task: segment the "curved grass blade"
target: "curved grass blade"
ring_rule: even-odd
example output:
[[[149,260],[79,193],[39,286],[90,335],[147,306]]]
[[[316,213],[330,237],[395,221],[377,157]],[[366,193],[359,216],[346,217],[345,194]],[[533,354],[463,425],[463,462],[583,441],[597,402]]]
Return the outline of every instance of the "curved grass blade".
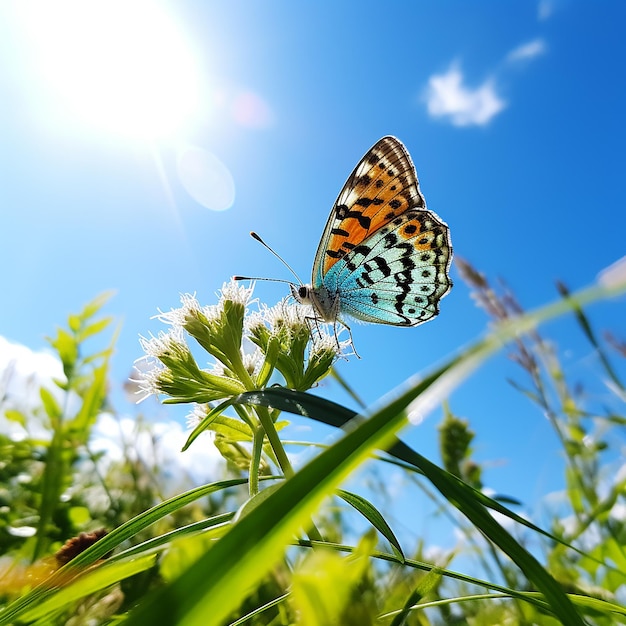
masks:
[[[237,607],[240,595],[237,591],[255,585],[281,556],[292,535],[301,528],[327,495],[335,491],[354,469],[367,459],[374,448],[387,446],[394,433],[407,424],[406,409],[411,408],[424,413],[449,393],[451,387],[457,384],[500,346],[486,340],[460,358],[456,358],[426,378],[401,391],[398,396],[376,411],[278,487],[272,494],[239,522],[184,574],[132,614],[128,623],[132,626],[158,620],[162,626],[218,626]],[[583,621],[558,584],[535,559],[510,536],[489,514],[485,508],[472,501],[470,519],[497,545],[512,558],[543,593],[554,614],[565,623],[575,626],[583,626]]]
[[[493,510],[534,531],[583,555],[588,556],[581,550],[535,525],[506,507],[500,502],[495,500],[443,469],[429,462],[425,458],[395,436],[386,451],[389,455],[408,464],[430,479],[432,474],[440,474],[440,482],[449,485],[450,498],[444,493],[446,498],[467,502],[475,499],[484,506]],[[343,428],[354,418],[364,419],[354,411],[334,402],[311,394],[278,387],[260,391],[246,392],[234,399],[233,403],[255,404],[269,407],[301,415],[332,426]]]
[[[423,415],[448,396],[450,391],[508,340],[567,309],[561,302],[547,306],[535,313],[509,322],[486,339],[479,342],[419,382],[414,380],[399,390],[396,397],[369,415],[328,449],[322,452],[286,481],[248,515],[243,517],[175,582],[160,590],[131,615],[127,623],[131,626],[157,622],[163,626],[218,626],[238,607],[242,589],[248,589],[255,585],[282,556],[285,547],[327,496],[333,493],[346,478],[378,448],[388,448],[395,433],[407,424],[406,410]],[[472,499],[472,521],[512,558],[542,593],[556,617],[570,626],[582,626],[584,622],[561,588],[539,563],[499,526],[486,509]],[[620,289],[592,288],[578,295],[580,301],[616,294]]]
[[[374,505],[360,495],[339,489],[336,494],[354,508],[362,515],[385,537],[399,557],[404,561],[404,555],[400,544],[392,530],[389,526],[384,518]]]
[[[34,606],[46,600],[85,571],[85,569],[122,543],[154,523],[194,501],[213,492],[223,489],[247,484],[247,479],[243,478],[218,482],[193,489],[172,498],[148,510],[123,524],[99,540],[29,592],[4,608],[0,614],[0,626],[12,624],[27,611],[32,610]]]
[[[369,457],[371,450],[384,444],[395,431],[407,423],[403,409],[452,367],[447,365],[425,380],[404,391],[399,398],[383,407],[288,479],[248,514],[244,516],[202,557],[174,583],[162,589],[130,616],[129,625],[140,625],[157,621],[161,626],[219,626],[237,608],[241,596],[240,591],[256,584],[282,556],[285,549],[299,529],[306,526],[311,515],[328,495],[334,493],[341,483],[363,462]]]
[[[29,621],[47,617],[52,613],[64,608],[69,604],[75,602],[88,595],[102,590],[125,579],[152,568],[156,563],[157,554],[149,554],[129,560],[108,563],[87,572],[72,584],[63,588],[43,602],[39,602],[21,617],[25,621]]]
[[[571,301],[571,307],[576,319],[586,337],[594,349],[607,374],[620,391],[624,392],[626,390],[616,371],[613,367],[607,354],[598,340],[586,315],[582,307],[575,301]],[[561,282],[557,282],[557,288],[562,297],[569,302],[570,297],[570,293],[566,286]]]
[[[151,552],[156,552],[164,549],[177,539],[194,535],[202,532],[206,532],[208,529],[219,530],[232,521],[236,513],[231,511],[192,523],[172,530],[168,532],[135,545],[110,557],[106,562],[111,562],[128,558],[132,556],[145,554]]]
[[[232,400],[228,399],[212,409],[211,410],[192,431],[189,436],[181,451],[186,451],[196,438],[207,429],[210,424],[225,410],[232,404]]]

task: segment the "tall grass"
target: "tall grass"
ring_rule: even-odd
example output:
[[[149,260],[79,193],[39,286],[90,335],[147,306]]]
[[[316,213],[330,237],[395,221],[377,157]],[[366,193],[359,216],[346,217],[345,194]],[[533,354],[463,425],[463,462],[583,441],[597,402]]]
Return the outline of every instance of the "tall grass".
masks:
[[[625,392],[618,364],[625,352],[622,338],[596,333],[585,307],[626,291],[626,285],[598,285],[573,295],[561,284],[557,301],[527,314],[508,290],[497,290],[468,264],[457,261],[478,302],[494,321],[491,332],[431,372],[401,384],[384,404],[356,411],[309,392],[318,381],[331,373],[342,343],[311,328],[299,311],[284,304],[250,313],[250,290],[226,284],[218,303],[206,308],[187,296],[181,308],[161,317],[171,330],[144,342],[152,367],[140,382],[145,392],[164,394],[168,402],[189,403],[196,418],[186,446],[198,445],[197,436],[208,430],[228,465],[228,474],[168,498],[163,496],[164,468],[146,466],[130,449],[122,462],[104,464],[89,448],[94,424],[107,405],[106,386],[113,339],[91,354],[87,348],[107,331],[110,320],[99,317],[105,298],[89,304],[49,341],[63,364],[65,378],[56,382],[60,393],[41,390],[40,407],[31,416],[7,409],[5,415],[19,425],[37,419],[45,424],[50,437],[17,439],[2,434],[4,505],[0,510],[2,552],[0,590],[5,600],[0,624],[154,623],[183,625],[262,624],[535,624],[625,624],[626,565],[623,514],[626,472],[607,478],[608,449],[623,437]],[[472,458],[470,425],[447,409],[440,429],[441,465],[424,457],[397,438],[414,417],[446,404],[449,394],[495,353],[504,348],[520,368],[513,385],[547,416],[563,448],[567,512],[543,529],[508,508],[506,499],[491,499],[482,490],[482,469]],[[452,548],[446,560],[435,563],[425,557],[428,545],[409,556],[385,515],[366,496],[340,488],[373,455],[414,477],[447,510],[478,549],[480,566],[465,574],[452,567],[461,547]],[[596,357],[594,374],[613,395],[602,407],[590,406],[581,390],[567,377],[557,349],[538,329],[543,321],[572,313]],[[343,434],[295,472],[280,433],[290,412],[343,429]],[[343,520],[331,503],[337,496],[365,518],[371,529],[352,545],[343,545]],[[209,370],[200,368],[194,355],[201,348],[216,362]],[[88,534],[103,526],[109,533]]]

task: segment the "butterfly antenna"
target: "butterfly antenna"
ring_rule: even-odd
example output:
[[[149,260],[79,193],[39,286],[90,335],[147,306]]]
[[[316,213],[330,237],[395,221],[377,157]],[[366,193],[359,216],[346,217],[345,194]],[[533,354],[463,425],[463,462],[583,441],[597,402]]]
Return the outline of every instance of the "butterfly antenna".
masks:
[[[232,280],[239,281],[247,280],[256,281],[282,282],[290,285],[294,285],[291,281],[282,279],[262,277],[246,276],[236,275],[232,277]]]
[[[300,285],[303,285],[303,282],[297,274],[289,264],[275,251],[255,232],[251,230],[250,235],[267,249],[277,258],[282,262],[285,266],[294,276],[297,280]],[[262,278],[254,280],[273,280],[279,282],[283,282],[290,283],[290,281],[279,279],[265,279]],[[237,280],[252,279],[248,277],[235,276],[234,279]]]

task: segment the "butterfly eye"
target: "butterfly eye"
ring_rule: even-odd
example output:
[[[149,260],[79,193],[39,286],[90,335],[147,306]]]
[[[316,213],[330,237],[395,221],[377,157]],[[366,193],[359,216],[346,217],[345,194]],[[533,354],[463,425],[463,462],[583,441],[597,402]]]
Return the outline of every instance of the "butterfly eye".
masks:
[[[308,296],[308,288],[305,286],[300,286],[298,289],[298,296],[302,299],[306,299]]]

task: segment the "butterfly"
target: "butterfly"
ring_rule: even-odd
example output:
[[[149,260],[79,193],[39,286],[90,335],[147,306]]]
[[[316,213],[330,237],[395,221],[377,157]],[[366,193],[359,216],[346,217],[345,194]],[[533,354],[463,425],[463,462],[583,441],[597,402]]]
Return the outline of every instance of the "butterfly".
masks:
[[[449,272],[452,259],[452,248],[448,226],[433,212],[428,210],[420,190],[415,168],[408,152],[400,140],[392,136],[384,136],[366,153],[347,180],[332,208],[315,256],[310,285],[290,283],[292,295],[299,303],[313,307],[315,322],[340,324],[348,330],[353,348],[351,331],[345,320],[346,316],[367,322],[401,326],[415,326],[434,318],[439,312],[439,302],[452,288]],[[250,234],[278,257],[297,278],[292,268],[254,232]],[[244,280],[250,277],[236,276],[234,280]]]
[[[344,315],[363,321],[398,326],[415,326],[434,318],[439,312],[439,302],[452,288],[449,272],[452,257],[452,248],[448,226],[433,212],[427,209],[411,157],[402,142],[392,136],[384,136],[366,153],[347,180],[332,208],[314,259],[311,284],[290,287],[293,295],[299,303],[312,306],[318,321],[345,325]]]

